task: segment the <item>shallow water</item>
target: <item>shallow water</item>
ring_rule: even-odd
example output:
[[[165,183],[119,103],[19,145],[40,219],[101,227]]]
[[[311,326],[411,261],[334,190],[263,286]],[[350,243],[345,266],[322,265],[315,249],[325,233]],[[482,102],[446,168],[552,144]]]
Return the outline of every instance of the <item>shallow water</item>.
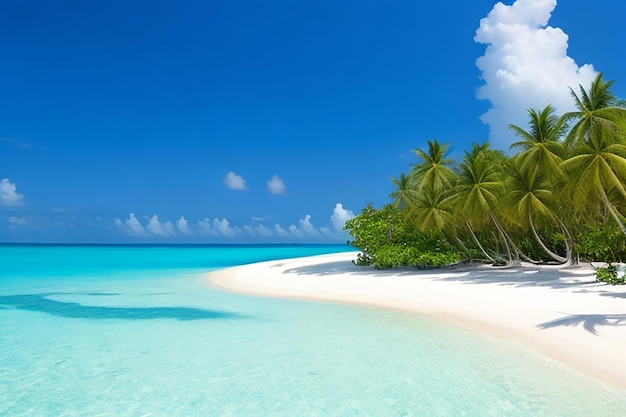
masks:
[[[626,393],[597,383],[516,343],[491,339],[411,314],[329,304],[248,297],[212,289],[202,281],[202,274],[211,269],[257,261],[348,250],[345,246],[114,247],[12,246],[0,246],[0,416],[145,416],[617,416],[626,414]]]

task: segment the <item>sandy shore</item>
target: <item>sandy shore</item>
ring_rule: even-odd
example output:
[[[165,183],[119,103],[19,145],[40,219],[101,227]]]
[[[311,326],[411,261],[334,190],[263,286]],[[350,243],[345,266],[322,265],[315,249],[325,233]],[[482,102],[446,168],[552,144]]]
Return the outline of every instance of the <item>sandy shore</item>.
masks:
[[[553,359],[564,363],[610,385],[626,389],[626,287],[595,283],[595,273],[591,267],[575,267],[566,269],[531,267],[499,269],[483,266],[469,266],[453,267],[442,270],[405,270],[381,271],[353,265],[351,261],[357,257],[355,252],[259,263],[231,268],[210,273],[207,278],[211,284],[220,288],[247,294],[335,302],[404,310],[437,317],[497,337],[517,340],[538,350]]]

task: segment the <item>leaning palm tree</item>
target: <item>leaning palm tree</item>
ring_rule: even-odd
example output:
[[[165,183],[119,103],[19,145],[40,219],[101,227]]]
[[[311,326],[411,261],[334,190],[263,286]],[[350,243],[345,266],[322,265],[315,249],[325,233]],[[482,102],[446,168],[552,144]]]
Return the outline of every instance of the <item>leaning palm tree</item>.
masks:
[[[563,115],[565,121],[578,120],[573,126],[565,141],[565,145],[570,150],[583,143],[590,141],[591,129],[602,130],[603,134],[609,134],[618,142],[626,143],[626,109],[622,106],[620,101],[610,89],[614,81],[603,81],[603,73],[599,73],[592,83],[588,91],[579,85],[580,97],[570,88],[577,110]]]
[[[509,149],[521,149],[520,153],[515,157],[519,162],[518,168],[523,172],[528,172],[530,177],[534,177],[539,170],[547,179],[561,176],[560,164],[564,155],[564,148],[560,141],[567,128],[567,120],[557,116],[553,107],[549,105],[540,111],[528,108],[529,120],[529,132],[516,125],[509,125],[509,127],[521,140],[512,144]]]
[[[498,202],[502,189],[502,183],[499,178],[499,174],[493,161],[489,161],[484,151],[478,150],[480,145],[474,144],[471,152],[465,151],[463,159],[459,166],[458,180],[452,193],[448,200],[454,207],[454,214],[459,218],[463,218],[464,222],[474,241],[485,256],[493,262],[496,260],[486,250],[475,234],[475,226],[483,226],[488,222],[493,224],[501,237],[508,256],[508,263],[512,260],[510,248],[503,228],[493,212]]]
[[[617,209],[614,203],[615,198],[610,200],[609,195],[615,195],[622,199],[626,199],[626,144],[619,142],[622,132],[616,131],[611,125],[591,119],[586,139],[578,144],[574,149],[570,158],[561,163],[561,167],[569,178],[564,190],[572,196],[573,201],[580,201],[585,202],[587,207],[600,202],[616,222],[624,234],[626,234],[626,227],[623,221],[624,216]],[[580,211],[585,207],[579,207]]]
[[[441,144],[436,140],[431,141],[427,141],[428,151],[425,152],[419,149],[412,150],[422,161],[414,165],[410,175],[414,179],[417,191],[421,191],[426,188],[431,190],[436,193],[451,188],[455,177],[455,174],[450,167],[454,161],[447,157],[449,152],[449,143]]]
[[[507,215],[508,220],[524,228],[530,227],[535,239],[548,256],[558,262],[568,265],[573,262],[573,240],[569,231],[561,219],[557,216],[552,208],[555,204],[555,195],[550,183],[540,171],[533,169],[520,169],[523,164],[522,159],[517,159],[511,162],[506,183],[507,191],[501,202],[501,207],[506,207],[504,211]],[[559,224],[564,237],[566,250],[566,257],[561,256],[550,249],[541,238],[536,227],[537,219]]]

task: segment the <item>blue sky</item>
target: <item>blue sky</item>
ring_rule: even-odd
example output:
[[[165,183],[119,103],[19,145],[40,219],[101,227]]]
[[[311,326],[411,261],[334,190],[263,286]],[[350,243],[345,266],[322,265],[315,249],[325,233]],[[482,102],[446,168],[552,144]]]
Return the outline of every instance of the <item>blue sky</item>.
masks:
[[[616,0],[579,1],[521,0],[504,2],[453,0],[446,2],[390,1],[130,1],[1,1],[0,7],[0,242],[288,242],[344,242],[349,237],[340,230],[341,223],[370,203],[381,207],[393,190],[390,178],[408,170],[416,160],[411,150],[434,138],[451,144],[455,158],[473,142],[489,141],[503,150],[514,140],[506,127],[510,123],[525,125],[527,108],[554,104],[562,112],[570,109],[568,86],[586,85],[599,72],[616,81],[613,91],[626,98],[626,74],[623,67],[622,22],[626,5]]]

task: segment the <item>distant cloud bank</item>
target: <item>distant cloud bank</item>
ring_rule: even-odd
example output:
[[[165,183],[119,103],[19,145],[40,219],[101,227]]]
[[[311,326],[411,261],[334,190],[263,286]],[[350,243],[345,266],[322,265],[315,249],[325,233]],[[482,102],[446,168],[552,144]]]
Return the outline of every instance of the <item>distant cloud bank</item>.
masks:
[[[168,221],[162,222],[156,214],[143,217],[143,223],[134,213],[130,213],[127,219],[114,218],[113,224],[118,230],[127,235],[135,237],[152,238],[182,238],[192,236],[199,238],[205,237],[226,238],[248,238],[265,241],[269,240],[314,241],[334,240],[339,241],[345,239],[347,235],[343,228],[344,222],[355,216],[352,211],[344,209],[342,203],[337,203],[332,214],[328,219],[332,227],[322,226],[318,228],[313,224],[311,215],[307,214],[295,224],[291,224],[286,229],[278,223],[270,227],[263,224],[238,226],[232,225],[228,219],[215,217],[213,219],[207,218],[200,219],[194,224],[190,224],[183,215],[174,223]],[[262,221],[267,219],[255,217],[254,221]]]
[[[477,98],[490,101],[492,106],[480,119],[490,126],[490,140],[494,147],[506,150],[515,139],[514,134],[507,128],[510,123],[526,128],[528,120],[527,108],[542,109],[550,103],[560,114],[575,109],[569,88],[577,89],[579,84],[587,88],[597,73],[589,63],[579,67],[573,59],[567,55],[568,43],[568,36],[562,29],[546,26],[557,4],[556,0],[518,0],[509,6],[498,2],[485,18],[481,19],[474,40],[478,43],[487,45],[484,55],[477,60],[476,64],[481,71],[484,84],[478,89]]]

